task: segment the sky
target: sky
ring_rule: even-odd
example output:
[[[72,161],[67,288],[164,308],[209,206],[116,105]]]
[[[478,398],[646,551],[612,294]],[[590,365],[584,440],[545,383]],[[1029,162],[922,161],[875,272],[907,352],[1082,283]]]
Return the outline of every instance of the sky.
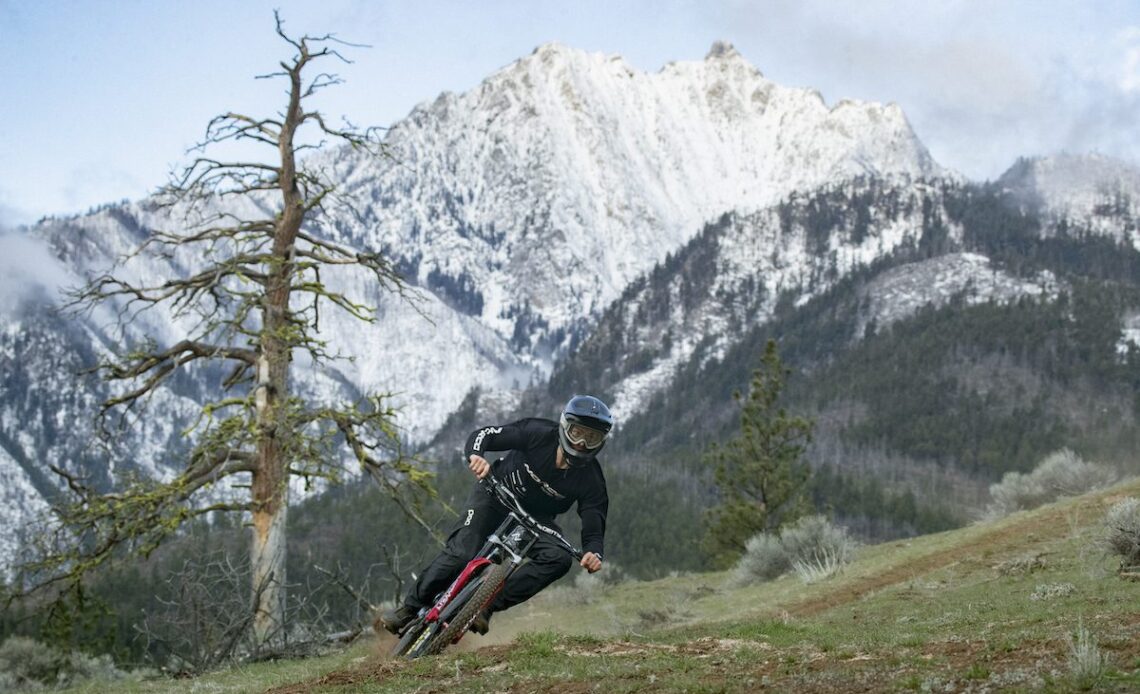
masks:
[[[751,0],[476,0],[276,0],[0,0],[0,86],[0,231],[28,224],[45,215],[79,213],[102,203],[141,198],[157,189],[202,135],[211,117],[229,110],[268,116],[280,107],[284,82],[254,79],[273,70],[292,53],[274,31],[273,10],[278,8],[290,35],[336,34],[350,63],[331,66],[345,83],[323,92],[315,105],[335,119],[345,116],[358,125],[390,125],[442,91],[465,92],[502,67],[552,40],[587,51],[621,55],[636,69],[654,73],[671,61],[702,60],[717,39],[729,42],[768,78],[784,86],[817,88],[829,104],[845,98],[898,103],[937,162],[976,180],[995,179],[1020,156],[1097,152],[1140,166],[1140,0]]]

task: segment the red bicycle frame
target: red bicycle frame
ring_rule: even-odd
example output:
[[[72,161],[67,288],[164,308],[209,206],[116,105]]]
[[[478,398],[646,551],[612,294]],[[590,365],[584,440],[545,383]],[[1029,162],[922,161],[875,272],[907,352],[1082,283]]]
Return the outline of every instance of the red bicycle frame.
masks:
[[[440,597],[429,612],[424,617],[424,622],[434,622],[438,620],[440,614],[454,596],[458,594],[476,572],[483,567],[492,563],[487,557],[476,557],[470,561],[461,573],[444,593]]]

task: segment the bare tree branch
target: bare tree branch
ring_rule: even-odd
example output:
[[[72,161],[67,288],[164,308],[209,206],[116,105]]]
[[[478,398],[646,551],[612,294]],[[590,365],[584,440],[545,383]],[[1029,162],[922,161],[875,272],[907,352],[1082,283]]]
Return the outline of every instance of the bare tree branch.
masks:
[[[298,157],[298,152],[329,141],[380,156],[389,156],[376,128],[333,127],[305,100],[342,80],[331,72],[310,73],[308,63],[330,57],[349,63],[336,48],[351,45],[330,35],[290,37],[275,11],[275,33],[297,52],[266,77],[286,78],[288,102],[278,117],[261,118],[231,109],[209,120],[203,139],[190,150],[194,157],[153,197],[151,210],[166,217],[171,227],[152,231],[110,271],[92,277],[86,287],[74,293],[69,307],[80,310],[110,309],[117,321],[123,350],[94,368],[108,380],[123,384],[101,404],[100,412],[142,417],[136,408],[169,386],[175,375],[219,363],[227,369],[220,393],[185,431],[194,440],[182,472],[169,481],[127,481],[114,491],[93,489],[89,481],[59,466],[52,466],[74,498],[56,508],[55,550],[23,568],[43,586],[61,580],[77,586],[85,574],[127,550],[148,554],[191,519],[213,512],[244,513],[252,530],[250,584],[255,645],[261,647],[285,633],[285,522],[290,478],[338,481],[346,449],[412,521],[441,539],[421,515],[420,500],[437,498],[424,462],[406,453],[391,409],[378,396],[361,405],[311,407],[293,392],[290,377],[296,353],[307,354],[316,362],[337,357],[319,334],[320,307],[327,302],[361,321],[375,322],[375,310],[324,283],[324,272],[358,267],[381,287],[420,307],[388,259],[374,249],[352,249],[318,235],[320,216],[343,204],[351,216],[361,217],[320,167]],[[170,345],[145,337],[134,319],[152,308],[180,334]],[[267,161],[218,159],[208,152],[214,145],[237,142],[258,148]],[[132,265],[157,261],[165,271],[159,281]],[[226,479],[239,482],[232,489],[206,496]]]

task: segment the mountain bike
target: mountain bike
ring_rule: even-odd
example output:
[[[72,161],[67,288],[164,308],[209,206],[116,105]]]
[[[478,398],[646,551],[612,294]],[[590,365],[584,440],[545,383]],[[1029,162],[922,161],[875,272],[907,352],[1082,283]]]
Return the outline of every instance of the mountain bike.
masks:
[[[480,551],[465,567],[454,581],[437,598],[431,608],[425,607],[400,633],[400,639],[392,651],[393,655],[411,658],[440,653],[446,646],[458,643],[481,612],[490,606],[512,573],[524,562],[528,553],[542,536],[548,537],[580,561],[584,554],[556,530],[541,523],[523,508],[516,495],[492,474],[479,482],[508,512],[504,520],[488,538]]]

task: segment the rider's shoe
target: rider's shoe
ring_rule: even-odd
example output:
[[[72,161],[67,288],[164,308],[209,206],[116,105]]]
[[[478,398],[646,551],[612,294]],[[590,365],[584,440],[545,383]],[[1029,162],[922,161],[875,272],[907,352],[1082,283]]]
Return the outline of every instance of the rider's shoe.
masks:
[[[390,609],[381,614],[377,620],[378,625],[393,634],[399,634],[404,627],[416,617],[418,609],[405,604],[403,604],[395,608]]]
[[[480,635],[485,635],[489,630],[489,622],[491,614],[490,610],[482,610],[477,615],[469,627],[469,630]]]

